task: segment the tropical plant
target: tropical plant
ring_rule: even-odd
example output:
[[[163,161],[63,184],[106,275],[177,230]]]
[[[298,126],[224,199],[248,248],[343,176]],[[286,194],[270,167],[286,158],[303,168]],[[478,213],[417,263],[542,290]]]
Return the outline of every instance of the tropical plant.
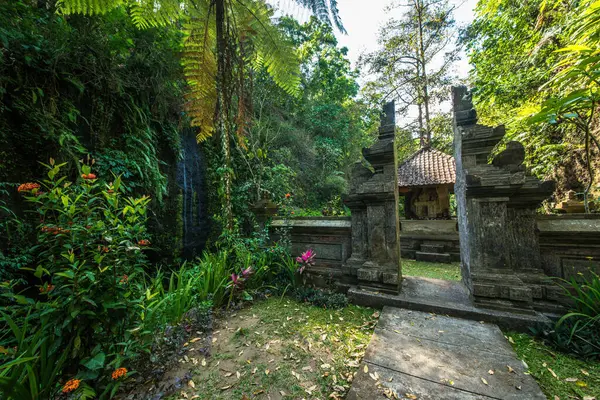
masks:
[[[581,274],[576,278],[572,276],[571,281],[561,280],[566,296],[571,300],[573,305],[571,310],[559,319],[556,325],[558,331],[564,325],[568,326],[570,336],[568,342],[583,342],[588,346],[594,349],[593,354],[600,355],[600,337],[597,332],[600,332],[600,276],[591,270],[585,274]]]

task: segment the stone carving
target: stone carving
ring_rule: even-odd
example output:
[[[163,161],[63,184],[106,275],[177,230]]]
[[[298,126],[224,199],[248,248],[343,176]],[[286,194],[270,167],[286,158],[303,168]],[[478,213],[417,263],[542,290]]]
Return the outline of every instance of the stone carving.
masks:
[[[400,254],[398,216],[397,166],[394,141],[395,133],[395,115],[394,102],[385,104],[377,143],[369,148],[363,149],[363,156],[370,166],[368,167],[359,161],[354,166],[349,195],[343,200],[352,212],[352,253],[344,267],[344,272],[356,278],[360,286],[370,287],[397,293],[399,289],[400,277]]]
[[[459,218],[459,229],[463,280],[470,292],[475,305],[521,312],[531,312],[535,309],[548,309],[552,307],[545,301],[555,299],[559,289],[550,283],[542,270],[538,238],[536,230],[535,211],[544,199],[550,196],[554,189],[554,181],[543,182],[527,174],[523,164],[525,153],[523,146],[517,142],[509,142],[505,150],[494,157],[492,163],[488,164],[488,157],[506,133],[503,126],[493,128],[477,124],[477,117],[466,87],[453,87],[453,94],[456,171],[457,176],[455,187]]]

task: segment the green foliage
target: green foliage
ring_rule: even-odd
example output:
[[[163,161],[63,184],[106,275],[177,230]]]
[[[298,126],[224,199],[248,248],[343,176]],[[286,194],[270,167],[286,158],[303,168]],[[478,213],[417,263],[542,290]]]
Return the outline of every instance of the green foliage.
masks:
[[[166,236],[174,236],[175,227],[170,225],[166,219],[174,201],[174,170],[180,150],[178,129],[187,124],[181,117],[183,82],[182,70],[178,57],[181,44],[181,33],[176,29],[161,28],[141,31],[134,26],[124,10],[116,9],[105,15],[87,18],[57,15],[50,2],[49,8],[39,2],[12,1],[0,3],[0,41],[4,45],[0,59],[0,158],[0,182],[22,182],[44,173],[40,162],[50,154],[69,163],[64,167],[71,178],[80,174],[79,159],[90,153],[97,159],[96,172],[101,181],[109,183],[113,172],[127,179],[127,194],[135,196],[150,195],[158,201],[153,203],[150,215],[152,225],[160,225]],[[8,202],[24,223],[23,230],[31,230],[31,221],[19,213],[19,202]],[[3,256],[10,258],[23,251],[12,252],[9,245]],[[1,237],[2,247],[7,243]],[[21,247],[13,240],[14,247]]]
[[[301,62],[301,96],[293,97],[278,88],[265,72],[256,75],[253,84],[253,94],[254,118],[246,133],[243,143],[247,150],[234,153],[234,162],[237,180],[233,190],[234,209],[240,217],[251,219],[248,207],[264,197],[281,204],[285,201],[287,207],[297,212],[303,209],[329,209],[328,203],[334,201],[347,190],[347,183],[352,164],[361,157],[360,150],[371,142],[378,118],[377,111],[357,98],[358,88],[357,80],[358,72],[352,69],[347,56],[347,49],[339,47],[332,29],[314,18],[302,25],[289,18],[282,18],[279,25],[297,49]]]
[[[589,85],[595,62],[593,52],[587,51],[585,47],[593,47],[598,34],[597,13],[592,0],[578,1],[540,0],[521,2],[510,0],[483,0],[478,2],[475,21],[462,37],[470,52],[470,61],[474,67],[471,78],[476,89],[474,99],[483,124],[507,124],[507,140],[519,140],[527,148],[527,160],[536,175],[557,180],[558,196],[569,190],[587,192],[591,183],[591,165],[596,157],[589,155],[590,140],[595,141],[586,134],[582,122],[593,127],[598,125],[591,116],[592,103],[597,84]],[[537,114],[538,118],[528,119]]]

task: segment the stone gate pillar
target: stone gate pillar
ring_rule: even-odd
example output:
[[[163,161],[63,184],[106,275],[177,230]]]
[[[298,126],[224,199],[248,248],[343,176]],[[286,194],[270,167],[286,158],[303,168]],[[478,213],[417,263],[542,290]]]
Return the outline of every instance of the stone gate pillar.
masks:
[[[525,153],[523,146],[517,142],[509,142],[504,151],[496,155],[490,165],[488,158],[505,133],[504,126],[494,128],[477,124],[477,118],[467,87],[453,87],[454,143],[456,163],[456,175],[455,192],[457,203],[463,281],[469,290],[475,305],[512,311],[531,312],[535,309],[543,310],[549,307],[547,300],[555,300],[559,289],[551,284],[541,269],[540,252],[535,220],[535,213],[542,201],[551,195],[554,189],[554,181],[543,182],[528,174],[523,164]]]
[[[363,149],[363,155],[369,166],[359,161],[354,166],[349,195],[344,199],[352,214],[352,253],[344,267],[344,272],[356,278],[360,286],[397,293],[400,286],[400,254],[398,208],[397,165],[394,140],[395,136],[395,113],[394,102],[385,104],[377,143],[369,148]]]

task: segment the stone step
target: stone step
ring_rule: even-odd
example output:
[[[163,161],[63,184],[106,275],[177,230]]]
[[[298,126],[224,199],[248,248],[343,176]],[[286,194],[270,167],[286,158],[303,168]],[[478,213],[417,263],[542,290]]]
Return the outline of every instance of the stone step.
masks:
[[[445,263],[451,263],[451,255],[448,253],[438,253],[420,252],[416,252],[415,255],[417,261],[434,262]]]
[[[445,247],[444,245],[438,244],[422,244],[420,247],[420,251],[426,253],[444,253]]]

